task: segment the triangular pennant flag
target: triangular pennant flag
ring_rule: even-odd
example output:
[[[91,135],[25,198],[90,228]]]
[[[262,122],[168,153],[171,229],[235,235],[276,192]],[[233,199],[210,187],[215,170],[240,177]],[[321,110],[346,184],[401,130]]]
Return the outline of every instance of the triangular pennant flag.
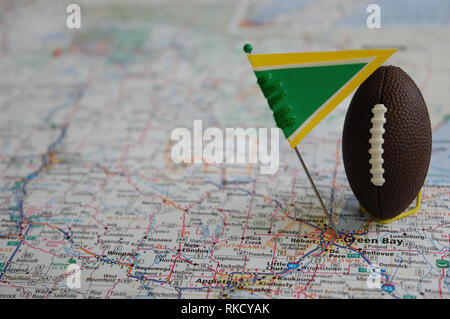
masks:
[[[340,51],[300,53],[265,54],[247,55],[257,77],[258,83],[272,110],[277,126],[281,129],[293,148],[322,120],[349,95],[372,73],[388,59],[397,50],[353,50],[349,51]],[[251,53],[251,46],[247,45],[243,48],[247,53]]]

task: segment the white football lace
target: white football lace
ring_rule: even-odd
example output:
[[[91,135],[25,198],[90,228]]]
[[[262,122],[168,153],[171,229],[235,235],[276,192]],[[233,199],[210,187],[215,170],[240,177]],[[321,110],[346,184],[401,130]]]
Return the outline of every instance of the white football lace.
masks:
[[[373,116],[371,120],[372,128],[370,129],[371,137],[369,140],[371,146],[369,150],[371,157],[369,161],[371,165],[370,174],[371,172],[372,177],[370,181],[377,186],[382,186],[386,180],[383,177],[384,170],[382,167],[383,161],[382,155],[384,151],[382,147],[384,140],[382,136],[385,131],[383,126],[386,121],[386,119],[384,115],[387,109],[383,104],[376,104],[372,109]]]

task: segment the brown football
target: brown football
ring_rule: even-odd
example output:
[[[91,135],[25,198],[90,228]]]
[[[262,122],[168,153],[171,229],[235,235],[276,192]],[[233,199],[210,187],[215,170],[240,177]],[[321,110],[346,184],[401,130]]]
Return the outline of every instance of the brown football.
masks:
[[[346,115],[343,132],[342,148],[345,171],[351,188],[362,207],[373,216],[381,220],[391,219],[404,212],[417,196],[424,182],[429,166],[432,148],[432,134],[429,116],[424,99],[419,89],[412,79],[401,68],[393,66],[384,66],[378,68],[373,74],[364,81],[354,94]]]

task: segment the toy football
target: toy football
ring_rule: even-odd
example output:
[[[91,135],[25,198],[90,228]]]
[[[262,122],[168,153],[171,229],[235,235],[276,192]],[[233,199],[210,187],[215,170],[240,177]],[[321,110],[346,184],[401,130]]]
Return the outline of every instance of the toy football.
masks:
[[[380,222],[389,222],[407,216],[416,210],[406,211],[417,196],[417,209],[420,205],[420,194],[429,166],[432,147],[432,135],[430,121],[425,101],[419,89],[412,79],[400,67],[388,66],[378,68],[373,74],[364,81],[354,94],[347,113],[344,125],[342,145],[344,167],[351,188],[359,202],[362,211],[368,213]]]

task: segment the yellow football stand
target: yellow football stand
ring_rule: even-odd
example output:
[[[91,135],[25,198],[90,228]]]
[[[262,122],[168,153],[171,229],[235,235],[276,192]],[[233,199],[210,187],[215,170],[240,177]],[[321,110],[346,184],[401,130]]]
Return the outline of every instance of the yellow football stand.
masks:
[[[393,218],[385,220],[380,219],[375,217],[371,214],[360,204],[360,210],[364,213],[368,215],[373,219],[380,223],[385,224],[391,223],[392,222],[406,217],[412,215],[417,212],[420,208],[421,204],[422,193],[422,189],[421,189],[418,194],[416,198],[416,206],[413,208],[404,212]]]

